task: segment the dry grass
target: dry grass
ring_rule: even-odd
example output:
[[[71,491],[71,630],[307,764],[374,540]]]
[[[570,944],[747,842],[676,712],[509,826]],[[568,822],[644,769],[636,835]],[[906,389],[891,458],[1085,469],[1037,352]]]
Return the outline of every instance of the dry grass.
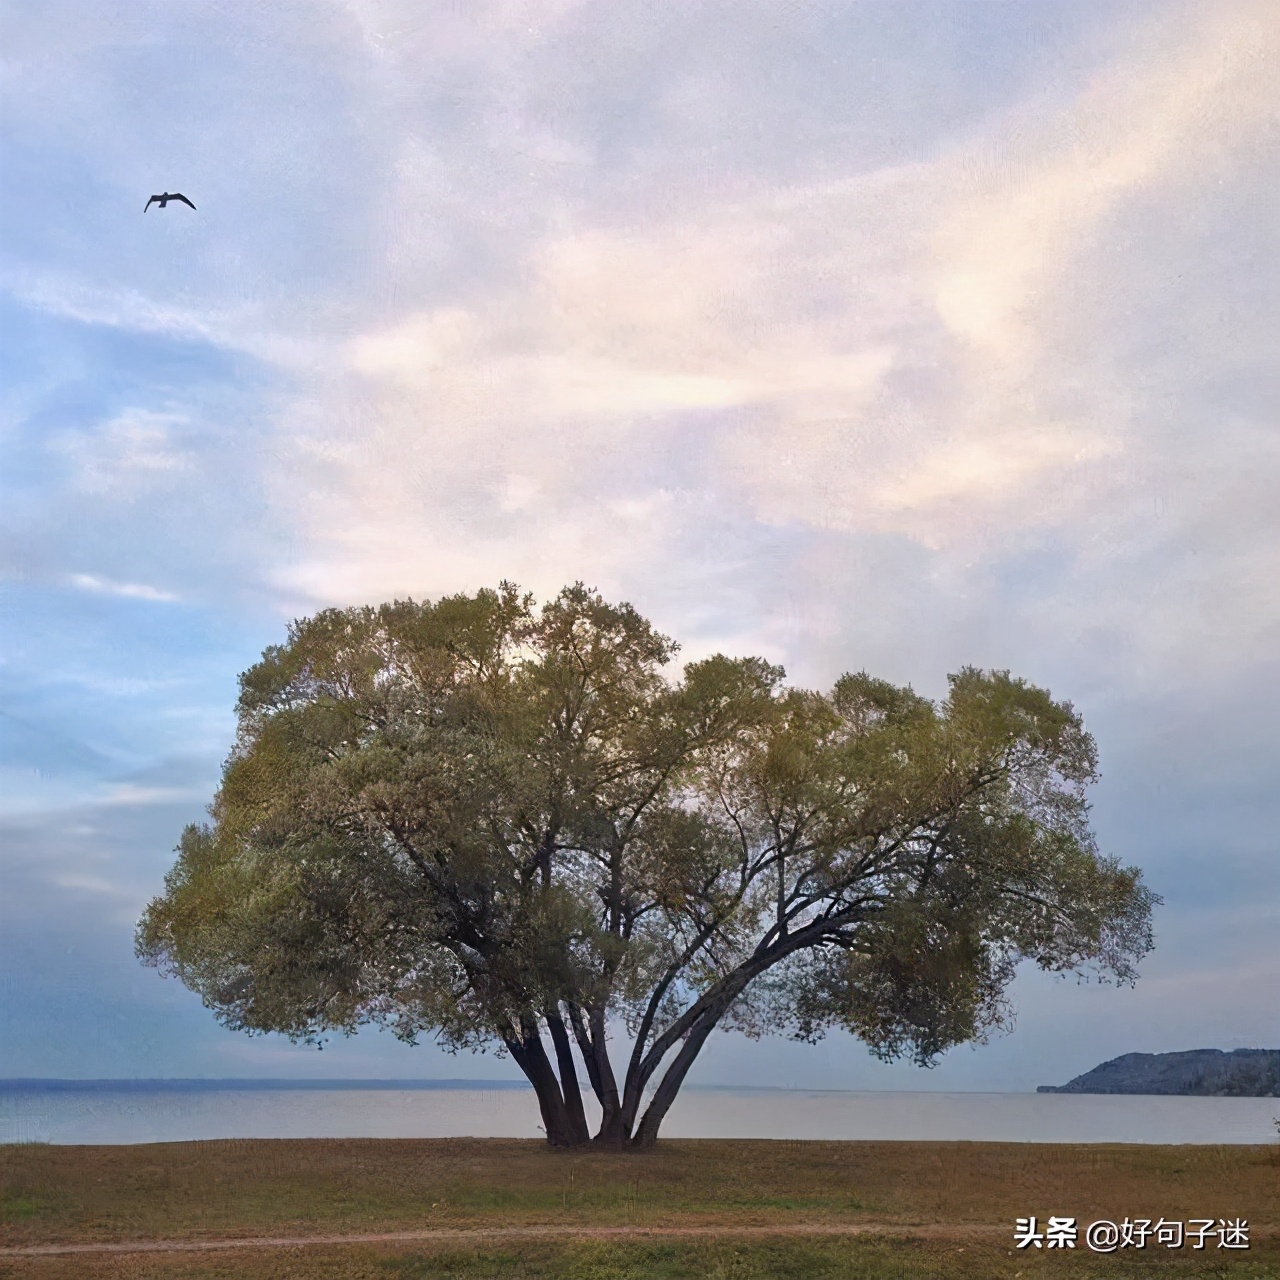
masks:
[[[554,1152],[537,1142],[494,1140],[212,1141],[119,1147],[24,1146],[0,1148],[3,1244],[360,1233],[453,1227],[500,1228],[532,1224],[595,1226],[713,1226],[725,1232],[721,1239],[508,1240],[246,1250],[230,1254],[89,1256],[0,1260],[15,1275],[38,1277],[374,1277],[734,1277],[828,1277],[1101,1276],[1280,1276],[1280,1167],[1274,1149],[1259,1147],[863,1142],[666,1141],[644,1156]],[[1016,1216],[1247,1218],[1256,1243],[1247,1253],[1164,1251],[1107,1258],[1079,1251],[1067,1258],[1011,1252],[1009,1241]],[[733,1238],[734,1227],[804,1224],[933,1227],[919,1238]]]
[[[1271,1245],[1232,1257],[1178,1252],[1124,1259],[1085,1254],[1027,1256],[1004,1247],[890,1239],[744,1242],[726,1238],[718,1241],[609,1243],[575,1242],[401,1250],[370,1248],[329,1248],[274,1252],[269,1255],[245,1252],[216,1258],[162,1257],[26,1259],[9,1273],[16,1280],[617,1280],[1010,1280],[1271,1280],[1280,1275],[1280,1253]]]

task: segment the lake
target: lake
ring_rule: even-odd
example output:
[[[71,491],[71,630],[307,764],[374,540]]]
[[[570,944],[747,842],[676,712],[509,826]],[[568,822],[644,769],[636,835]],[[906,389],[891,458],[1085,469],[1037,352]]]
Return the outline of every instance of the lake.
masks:
[[[61,1144],[120,1144],[236,1138],[437,1137],[539,1137],[537,1100],[527,1087],[464,1082],[426,1084],[419,1082],[352,1082],[343,1085],[246,1082],[96,1082],[92,1084],[0,1082],[0,1142],[47,1142]],[[715,1138],[928,1140],[1233,1144],[1275,1142],[1280,1099],[1002,1093],[876,1092],[689,1088],[678,1098],[662,1130],[664,1136]]]

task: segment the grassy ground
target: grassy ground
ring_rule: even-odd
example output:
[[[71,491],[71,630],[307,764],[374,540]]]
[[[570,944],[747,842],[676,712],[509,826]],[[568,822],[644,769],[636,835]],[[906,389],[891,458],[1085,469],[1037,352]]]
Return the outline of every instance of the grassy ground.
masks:
[[[1255,1249],[1235,1259],[1170,1252],[1168,1257],[1113,1259],[1087,1254],[1024,1257],[993,1246],[964,1249],[904,1240],[733,1242],[725,1241],[613,1244],[593,1242],[399,1251],[373,1248],[311,1249],[265,1256],[246,1252],[210,1259],[167,1257],[25,1259],[4,1273],[18,1280],[297,1280],[589,1280],[972,1280],[1248,1280],[1271,1280],[1280,1274],[1280,1253]]]
[[[551,1277],[624,1279],[655,1277],[853,1277],[906,1280],[922,1277],[1280,1277],[1280,1158],[1265,1147],[1039,1146],[1029,1144],[668,1141],[646,1155],[563,1154],[535,1142],[470,1140],[214,1142],[113,1147],[20,1146],[0,1148],[0,1243],[7,1246],[68,1242],[355,1234],[456,1228],[494,1232],[530,1226],[715,1229],[717,1236],[592,1238],[482,1237],[424,1242],[249,1249],[205,1254],[130,1254],[0,1258],[0,1273],[26,1277],[323,1277]],[[1013,1251],[1013,1219],[1030,1215],[1095,1218],[1246,1218],[1254,1241],[1249,1251],[1152,1249],[1113,1255]],[[861,1236],[761,1235],[739,1229],[846,1228],[857,1224],[871,1229]]]

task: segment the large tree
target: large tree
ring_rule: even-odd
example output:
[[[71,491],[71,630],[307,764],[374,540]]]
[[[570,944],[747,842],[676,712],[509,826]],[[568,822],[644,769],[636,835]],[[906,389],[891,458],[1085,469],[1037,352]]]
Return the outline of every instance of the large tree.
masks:
[[[471,596],[324,612],[298,623],[241,678],[238,737],[210,812],[212,823],[184,831],[176,864],[138,926],[138,953],[193,988],[228,1027],[307,1040],[377,1022],[409,1041],[428,1031],[453,1048],[504,1047],[536,1089],[548,1141],[570,1146],[591,1140],[578,1080],[577,1051],[602,1113],[597,1143],[649,1146],[699,1051],[717,1024],[815,1039],[832,1027],[848,1028],[884,1058],[907,1054],[922,1064],[1006,1021],[1005,990],[1020,960],[1129,982],[1150,944],[1151,896],[1137,871],[1099,853],[1089,829],[1084,787],[1095,778],[1095,746],[1072,707],[1004,672],[960,671],[940,704],[864,674],[844,675],[827,694],[785,686],[783,671],[759,659],[708,658],[666,677],[677,647],[634,612],[576,585],[540,609],[509,584]]]

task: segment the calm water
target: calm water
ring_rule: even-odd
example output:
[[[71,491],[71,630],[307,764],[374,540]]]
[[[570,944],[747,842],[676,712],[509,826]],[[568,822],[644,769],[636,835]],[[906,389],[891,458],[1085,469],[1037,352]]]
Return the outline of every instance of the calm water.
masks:
[[[1280,1115],[1280,1099],[899,1092],[831,1092],[689,1089],[679,1098],[662,1129],[665,1136],[794,1139],[912,1139],[1056,1142],[1201,1143],[1263,1143],[1276,1141],[1273,1117]],[[529,1089],[454,1088],[226,1089],[155,1087],[60,1089],[0,1085],[0,1142],[115,1144],[230,1138],[410,1137],[539,1137],[537,1101]]]

